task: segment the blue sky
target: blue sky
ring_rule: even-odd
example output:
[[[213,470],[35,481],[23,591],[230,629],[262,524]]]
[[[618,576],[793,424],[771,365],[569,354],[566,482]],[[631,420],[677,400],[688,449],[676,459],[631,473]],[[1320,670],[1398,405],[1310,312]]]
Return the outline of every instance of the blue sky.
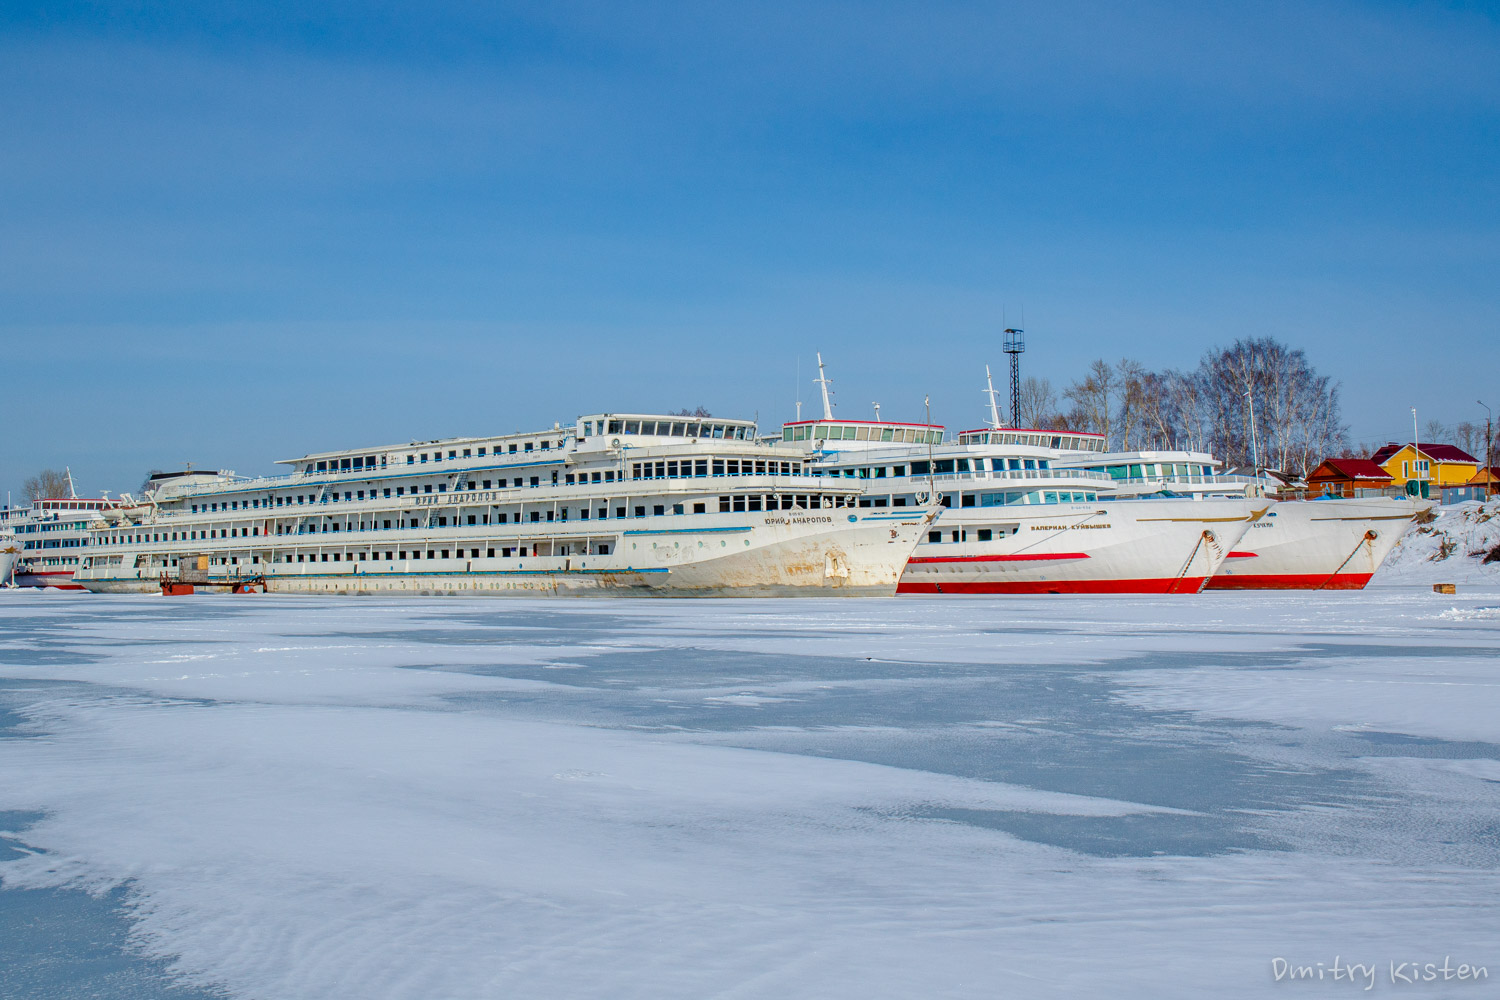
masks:
[[[916,418],[930,393],[935,419],[962,428],[981,423],[983,364],[1003,368],[999,329],[1026,316],[1026,371],[1065,385],[1095,356],[1190,367],[1207,347],[1267,332],[1298,346],[1341,383],[1354,439],[1407,437],[1413,404],[1424,421],[1483,419],[1475,398],[1500,406],[1500,5],[1456,3],[778,4],[23,3],[0,6],[0,334],[7,372],[0,490],[44,466],[71,465],[84,489],[133,489],[147,469],[184,463],[258,472],[307,450],[529,428],[594,410],[696,407],[776,424],[809,399],[814,351],[830,362],[841,415]]]

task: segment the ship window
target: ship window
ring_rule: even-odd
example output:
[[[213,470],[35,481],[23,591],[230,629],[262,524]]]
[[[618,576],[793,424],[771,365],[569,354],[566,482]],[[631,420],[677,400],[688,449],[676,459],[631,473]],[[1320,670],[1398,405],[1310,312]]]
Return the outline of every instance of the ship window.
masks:
[[[732,510],[735,512],[744,512],[746,509],[745,500],[745,496],[734,496],[732,499]]]
[[[731,509],[731,502],[729,496],[721,496],[719,499],[719,512],[729,512]]]
[[[940,474],[954,472],[954,460],[950,459],[944,460],[936,460],[934,464],[935,473]]]
[[[1043,503],[1054,503],[1058,502],[1056,492],[1052,491],[1048,491],[1044,493]]]
[[[673,515],[680,515],[684,513],[684,506],[681,504],[673,504]]]
[[[588,519],[590,515],[590,510],[586,507],[579,509],[579,519]]]
[[[615,516],[618,518],[626,518],[626,507],[617,507]]]
[[[693,513],[698,514],[706,513],[706,504],[702,502],[696,502],[693,506]]]
[[[939,544],[942,542],[942,535],[940,531],[930,531],[928,535],[928,543]]]
[[[465,448],[467,449],[463,449],[462,457],[467,458],[473,457],[472,454],[471,449]]]
[[[531,476],[529,482],[531,487],[539,487],[539,477],[535,476]]]
[[[467,523],[470,525],[475,525],[477,522],[477,515],[467,515]]]
[[[645,517],[645,506],[634,506],[634,517]]]
[[[457,458],[457,454],[456,450],[449,450],[447,456],[449,460],[453,460]]]
[[[725,464],[723,460],[713,460],[712,465],[712,474],[715,476],[722,476],[725,472]]]

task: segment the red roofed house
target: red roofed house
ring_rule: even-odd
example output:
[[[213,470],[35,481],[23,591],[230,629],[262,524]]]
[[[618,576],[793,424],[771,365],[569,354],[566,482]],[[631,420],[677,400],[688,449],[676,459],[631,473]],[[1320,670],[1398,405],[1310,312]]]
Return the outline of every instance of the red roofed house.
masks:
[[[1479,461],[1455,446],[1435,443],[1401,444],[1391,443],[1379,449],[1370,459],[1390,474],[1394,486],[1406,488],[1408,493],[1419,493],[1426,496],[1440,488],[1464,486],[1479,468]],[[1415,482],[1417,487],[1407,487],[1407,482]]]
[[[1371,459],[1346,458],[1326,459],[1306,478],[1309,488],[1325,494],[1350,498],[1384,494],[1393,484],[1392,476]]]

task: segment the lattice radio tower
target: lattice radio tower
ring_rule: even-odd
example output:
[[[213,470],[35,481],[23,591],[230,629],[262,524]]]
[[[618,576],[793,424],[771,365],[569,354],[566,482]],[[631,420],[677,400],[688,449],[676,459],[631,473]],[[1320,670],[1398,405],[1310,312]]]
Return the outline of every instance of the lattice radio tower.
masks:
[[[1013,427],[1019,426],[1020,375],[1019,355],[1025,351],[1023,330],[1014,328],[1006,328],[1004,332],[1003,351],[1010,356],[1010,422]]]

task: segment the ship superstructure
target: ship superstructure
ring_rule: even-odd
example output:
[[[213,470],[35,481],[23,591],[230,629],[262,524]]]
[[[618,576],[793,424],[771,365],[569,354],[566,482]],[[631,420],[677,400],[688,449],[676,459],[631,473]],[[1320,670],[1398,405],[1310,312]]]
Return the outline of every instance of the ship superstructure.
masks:
[[[937,502],[943,513],[922,538],[904,572],[898,592],[916,594],[1074,593],[1195,593],[1202,589],[1248,526],[1267,512],[1272,501],[1240,498],[1116,500],[1115,478],[1103,468],[1061,468],[1059,456],[1103,454],[1104,437],[1086,432],[1009,427],[1002,425],[992,383],[986,391],[989,401],[989,425],[946,438],[942,426],[925,423],[886,423],[835,419],[820,358],[823,418],[784,424],[781,443],[807,450],[810,472],[832,480],[864,482],[867,494],[859,502],[876,509]]]
[[[809,476],[804,452],[758,441],[754,422],[673,415],[600,413],[543,432],[436,440],[404,445],[314,453],[287,461],[289,475],[245,480],[228,473],[178,475],[158,483],[141,504],[108,511],[78,582],[97,592],[154,590],[166,578],[223,586],[251,580],[271,591],[335,593],[587,593],[699,595],[892,594],[907,558],[935,510],[875,511],[859,508],[862,486]]]
[[[40,498],[24,505],[0,508],[0,532],[13,532],[12,545],[17,548],[13,565],[0,580],[21,587],[49,587],[68,590],[83,589],[72,580],[83,558],[89,554],[91,538],[89,527],[114,501],[101,497],[68,497]]]

